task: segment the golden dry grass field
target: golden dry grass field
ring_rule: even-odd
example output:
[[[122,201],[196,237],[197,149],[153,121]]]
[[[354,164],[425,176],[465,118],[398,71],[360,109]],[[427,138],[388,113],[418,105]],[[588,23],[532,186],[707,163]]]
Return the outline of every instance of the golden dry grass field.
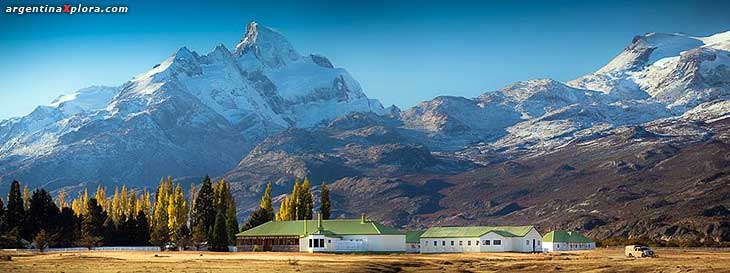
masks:
[[[12,255],[12,261],[0,261],[0,272],[107,272],[111,273],[122,272],[293,272],[730,272],[730,252],[695,250],[657,250],[659,257],[638,259],[625,258],[621,249],[600,249],[591,251],[538,254],[500,253],[450,254],[384,254],[380,255],[348,254],[268,253],[155,252],[81,252],[40,254],[7,252],[2,255]]]

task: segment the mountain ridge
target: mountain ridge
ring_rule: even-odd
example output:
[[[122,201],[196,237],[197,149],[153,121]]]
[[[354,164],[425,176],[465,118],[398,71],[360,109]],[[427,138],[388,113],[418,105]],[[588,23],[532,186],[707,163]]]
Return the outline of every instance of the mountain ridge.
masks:
[[[139,186],[165,175],[192,176],[208,173],[219,175],[231,167],[262,138],[290,127],[307,127],[331,120],[342,114],[360,111],[382,113],[386,111],[379,102],[366,97],[358,84],[344,69],[322,66],[310,58],[298,58],[284,66],[273,65],[264,58],[277,57],[276,54],[260,55],[271,43],[264,34],[250,44],[257,52],[240,52],[237,56],[221,44],[208,54],[202,55],[183,47],[148,71],[142,73],[118,87],[96,88],[115,91],[114,96],[96,95],[97,105],[82,105],[83,90],[58,100],[49,106],[41,106],[28,116],[0,121],[0,169],[3,174],[0,178],[0,183],[8,183],[13,179],[29,180],[31,186],[46,185],[50,190],[85,182],[112,184],[126,182]],[[252,36],[252,31],[276,33],[264,26],[250,27],[245,35]],[[100,170],[105,165],[120,165],[118,169],[108,171]],[[62,163],[78,157],[83,158],[83,163]],[[72,112],[63,112],[65,105],[76,105]],[[76,174],[58,165],[74,166]],[[282,43],[290,46],[286,40],[276,40]],[[173,159],[163,163],[163,158]]]

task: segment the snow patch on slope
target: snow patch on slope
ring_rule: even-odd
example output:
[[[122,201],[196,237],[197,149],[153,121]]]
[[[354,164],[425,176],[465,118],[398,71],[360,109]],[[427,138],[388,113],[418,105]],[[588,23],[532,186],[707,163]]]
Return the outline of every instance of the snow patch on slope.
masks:
[[[71,94],[61,96],[51,102],[50,106],[57,108],[65,114],[69,116],[78,114],[80,113],[94,111],[104,109],[119,92],[119,89],[115,87],[99,86],[93,86],[81,89]]]

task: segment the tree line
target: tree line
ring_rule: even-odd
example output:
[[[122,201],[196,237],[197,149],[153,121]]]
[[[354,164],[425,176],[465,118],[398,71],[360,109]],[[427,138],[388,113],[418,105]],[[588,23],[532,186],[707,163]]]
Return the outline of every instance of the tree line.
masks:
[[[220,251],[227,251],[227,246],[235,243],[235,235],[239,229],[236,213],[236,204],[231,192],[230,184],[223,180],[213,183],[207,175],[200,185],[200,189],[196,189],[195,184],[191,184],[187,197],[180,183],[173,183],[172,178],[162,179],[153,195],[146,190],[139,191],[122,186],[121,190],[115,188],[113,195],[107,193],[107,188],[99,186],[91,197],[86,188],[68,203],[66,191],[61,190],[55,201],[49,192],[42,188],[34,190],[32,196],[27,186],[21,191],[21,184],[17,180],[11,183],[6,205],[0,197],[0,248],[23,248],[31,246],[41,249],[48,247],[62,247],[81,246],[91,248],[103,245],[108,246],[141,246],[154,245],[164,248],[170,246],[180,248],[199,247],[207,244],[209,250]]]
[[[313,195],[310,189],[310,181],[306,176],[302,182],[296,177],[291,193],[283,198],[278,213],[273,211],[271,195],[272,187],[271,183],[268,183],[261,198],[260,206],[252,213],[242,227],[242,231],[247,230],[270,221],[309,220],[313,220],[314,200]],[[331,215],[331,204],[329,190],[325,182],[320,185],[320,207],[318,211],[325,220],[330,219]]]
[[[35,189],[32,193],[27,186],[21,188],[21,183],[15,180],[11,183],[6,204],[0,197],[0,248],[24,248],[31,246],[42,250],[49,247],[65,247],[80,246],[90,248],[101,246],[159,246],[163,249],[170,247],[185,249],[191,247],[198,249],[204,245],[214,251],[228,251],[227,245],[235,244],[235,235],[239,230],[239,223],[236,214],[236,204],[232,194],[230,184],[223,180],[214,183],[207,175],[197,189],[195,184],[191,184],[186,196],[181,183],[173,183],[171,176],[161,180],[155,192],[151,193],[145,189],[140,191],[122,185],[121,189],[115,188],[112,195],[105,187],[98,186],[92,196],[86,188],[70,200],[65,191],[60,189],[55,200],[48,191],[42,188]],[[272,184],[268,183],[262,195],[260,206],[251,214],[240,229],[246,230],[270,221],[304,220],[313,218],[314,203],[309,179],[305,178],[301,181],[297,178],[290,194],[284,197],[278,211],[274,212],[272,196]],[[330,200],[327,185],[323,182],[320,187],[320,213],[323,219],[330,219]]]

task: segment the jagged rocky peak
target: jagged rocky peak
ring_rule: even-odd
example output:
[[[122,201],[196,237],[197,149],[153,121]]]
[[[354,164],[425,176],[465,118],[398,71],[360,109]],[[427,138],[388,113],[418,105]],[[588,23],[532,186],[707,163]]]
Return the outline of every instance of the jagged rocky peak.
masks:
[[[173,55],[175,60],[193,60],[197,59],[198,55],[194,52],[190,50],[185,46],[183,46]]]
[[[302,58],[285,37],[277,31],[252,21],[247,25],[246,32],[241,41],[236,47],[234,54],[239,57],[244,55],[251,54],[268,67],[276,68],[284,66],[288,63]]]
[[[310,54],[310,57],[314,63],[322,67],[329,68],[334,68],[333,64],[331,63],[329,59],[324,56],[316,54]]]
[[[202,72],[200,68],[200,56],[195,52],[188,49],[187,47],[183,46],[177,50],[177,51],[162,62],[153,66],[154,67],[150,70],[137,76],[132,80],[137,82],[150,80],[163,81],[167,80],[170,77],[176,76],[182,73],[191,76],[200,74]]]
[[[221,44],[218,44],[214,49],[213,51],[206,55],[206,57],[212,61],[213,60],[217,60],[231,58],[232,54],[225,45]]]

